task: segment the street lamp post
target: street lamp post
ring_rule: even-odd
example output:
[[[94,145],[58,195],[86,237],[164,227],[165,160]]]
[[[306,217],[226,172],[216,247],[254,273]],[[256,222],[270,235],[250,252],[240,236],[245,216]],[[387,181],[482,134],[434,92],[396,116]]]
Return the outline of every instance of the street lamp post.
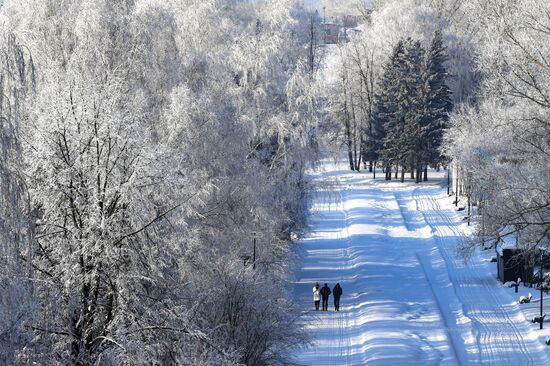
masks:
[[[467,225],[470,226],[471,218],[471,186],[468,186],[467,196],[468,214],[468,218]]]
[[[450,186],[451,182],[450,177],[450,168],[451,170],[450,166],[447,166],[447,193],[449,197],[450,195]]]
[[[543,263],[543,248],[541,247],[539,248],[540,252],[540,271],[539,275],[540,283],[540,297],[541,295],[540,304],[540,328],[542,331],[543,327],[543,320],[544,322],[543,313]]]
[[[256,265],[256,232],[254,232],[252,233],[253,237],[253,268],[255,271]]]
[[[455,190],[455,207],[458,207],[458,166],[457,164],[455,175],[456,179]]]
[[[481,222],[482,226],[481,231],[481,236],[483,248],[485,248],[485,218],[484,220],[485,212],[485,202],[483,198],[483,196],[480,200],[479,207],[480,212],[481,210]]]

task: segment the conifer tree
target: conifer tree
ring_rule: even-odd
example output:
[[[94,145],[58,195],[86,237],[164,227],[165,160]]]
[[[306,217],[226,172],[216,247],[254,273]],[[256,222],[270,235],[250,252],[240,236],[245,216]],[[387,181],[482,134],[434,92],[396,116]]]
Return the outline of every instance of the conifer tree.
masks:
[[[373,115],[372,125],[384,131],[378,153],[386,166],[386,179],[391,179],[389,173],[392,165],[399,165],[403,167],[411,161],[416,160],[416,142],[415,137],[418,133],[420,119],[420,101],[418,97],[418,91],[421,84],[421,67],[424,51],[419,42],[408,39],[399,42],[394,49],[379,86],[380,91],[376,98],[375,111]]]
[[[441,32],[437,30],[427,51],[424,61],[422,76],[422,86],[419,92],[423,107],[420,131],[418,137],[421,159],[424,169],[424,180],[427,180],[427,164],[439,164],[442,159],[440,152],[443,133],[448,124],[449,114],[452,108],[451,93],[449,88],[446,83],[448,77],[448,73],[445,64],[447,60]]]
[[[370,125],[375,132],[369,131],[369,136],[377,136],[379,140],[377,145],[369,141],[364,142],[376,152],[367,150],[369,154],[383,160],[386,168],[386,179],[391,179],[391,167],[401,167],[401,181],[404,181],[405,168],[416,172],[416,178],[419,183],[424,171],[424,179],[427,180],[427,165],[440,163],[442,159],[439,149],[441,145],[442,136],[448,120],[448,114],[452,107],[449,87],[445,84],[448,74],[445,67],[446,56],[441,33],[436,32],[428,49],[424,50],[420,42],[410,39],[399,41],[395,47],[380,82],[373,115]]]
[[[379,83],[378,92],[375,97],[375,102],[374,109],[369,126],[370,125],[374,133],[367,134],[372,140],[368,142],[368,146],[372,146],[372,154],[383,161],[386,173],[386,179],[392,179],[387,173],[391,166],[392,160],[391,144],[388,145],[388,141],[391,137],[391,131],[386,130],[391,127],[391,122],[395,117],[398,105],[395,100],[397,89],[394,81],[398,76],[401,59],[404,51],[404,41],[399,41],[395,46],[388,62],[385,66],[381,81]]]
[[[401,104],[403,112],[403,132],[396,140],[399,145],[399,150],[398,161],[402,168],[401,180],[404,181],[404,171],[406,166],[413,168],[412,162],[419,160],[417,146],[417,139],[420,134],[420,127],[423,116],[422,109],[422,102],[419,93],[422,83],[422,67],[425,51],[419,41],[414,41],[408,38],[404,62],[405,66],[400,77],[403,84],[401,97],[396,101]]]

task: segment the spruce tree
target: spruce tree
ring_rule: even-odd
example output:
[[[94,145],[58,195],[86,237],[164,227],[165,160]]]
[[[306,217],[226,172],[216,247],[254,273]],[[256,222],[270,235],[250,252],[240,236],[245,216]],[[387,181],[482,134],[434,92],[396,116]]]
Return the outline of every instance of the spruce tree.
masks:
[[[422,113],[422,102],[419,91],[422,85],[422,68],[425,52],[419,41],[415,41],[408,39],[407,41],[406,52],[404,60],[406,67],[403,71],[401,77],[404,84],[402,96],[398,101],[402,106],[404,115],[403,124],[403,134],[399,136],[396,141],[399,145],[399,163],[403,168],[402,181],[404,178],[404,167],[407,166],[411,169],[415,168],[413,163],[419,160],[417,146],[417,137],[420,133],[420,127],[423,116]]]
[[[442,35],[440,31],[436,31],[426,54],[424,61],[422,75],[422,86],[420,90],[420,97],[422,101],[422,117],[418,142],[421,161],[424,168],[429,164],[439,164],[442,160],[440,149],[442,142],[443,133],[448,124],[449,114],[452,108],[451,92],[445,81],[449,77],[445,64],[447,57],[443,43]],[[424,180],[427,180],[425,168]]]
[[[443,132],[447,125],[449,113],[452,107],[449,89],[445,82],[448,74],[444,64],[446,60],[445,49],[440,31],[436,32],[428,49],[424,50],[419,41],[410,39],[398,41],[386,66],[380,83],[373,114],[367,135],[369,139],[365,141],[367,157],[383,160],[387,171],[385,179],[392,179],[389,170],[396,165],[402,167],[401,179],[404,180],[404,171],[406,167],[416,171],[416,178],[419,182],[424,170],[424,179],[427,179],[427,164],[438,164],[443,160],[439,151],[442,141]]]
[[[407,166],[416,152],[416,142],[415,137],[418,133],[418,128],[421,118],[419,112],[421,104],[417,94],[421,84],[421,68],[424,52],[419,42],[408,39],[400,42],[395,46],[379,86],[380,91],[376,98],[375,109],[371,125],[384,132],[378,145],[378,154],[388,170],[392,165]],[[390,179],[389,172],[385,178]]]
[[[367,146],[365,150],[376,160],[380,159],[384,161],[384,166],[386,170],[386,179],[391,179],[388,173],[392,162],[392,144],[388,142],[393,135],[391,129],[391,122],[396,116],[398,105],[395,99],[397,92],[395,81],[398,77],[402,55],[404,51],[404,41],[399,41],[395,46],[388,62],[384,67],[384,73],[379,83],[378,92],[375,97],[375,103],[369,126],[371,130],[366,134],[370,138],[366,141]]]

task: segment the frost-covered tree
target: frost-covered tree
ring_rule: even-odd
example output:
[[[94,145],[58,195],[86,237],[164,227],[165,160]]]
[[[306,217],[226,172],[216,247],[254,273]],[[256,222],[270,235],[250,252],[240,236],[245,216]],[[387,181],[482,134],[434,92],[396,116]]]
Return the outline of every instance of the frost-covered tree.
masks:
[[[479,57],[478,67],[484,77],[480,95],[468,106],[461,107],[451,116],[452,127],[446,137],[446,148],[458,167],[458,184],[455,189],[479,203],[479,219],[476,231],[481,242],[493,243],[502,235],[518,235],[520,243],[530,249],[549,242],[548,209],[549,186],[548,165],[548,122],[547,118],[549,89],[547,58],[550,50],[544,41],[548,25],[548,4],[541,2],[525,0],[521,1],[489,1],[483,4],[471,4],[466,13],[468,18],[479,22],[480,27],[475,40]]]
[[[30,250],[16,250],[13,254],[33,270],[26,273],[33,286],[35,307],[28,301],[14,311],[33,310],[12,324],[29,332],[29,342],[14,343],[6,350],[23,362],[51,364],[291,364],[286,349],[305,340],[297,328],[285,287],[293,232],[300,230],[305,212],[306,194],[305,170],[315,159],[317,116],[316,77],[308,63],[306,27],[298,20],[308,18],[294,1],[267,1],[259,3],[210,1],[86,1],[46,2],[30,0],[8,2],[0,11],[2,20],[32,52],[36,73],[36,88],[21,116],[21,170],[30,208],[23,211],[32,230],[36,224],[36,237]],[[243,264],[243,256],[252,256],[252,232],[258,233],[255,270]],[[260,296],[268,285],[281,290],[267,298]]]
[[[482,242],[505,235],[518,235],[522,243],[530,248],[548,242],[547,205],[547,135],[546,109],[548,105],[547,46],[543,41],[546,35],[548,6],[544,3],[532,0],[512,1],[489,0],[485,2],[425,0],[403,1],[381,0],[375,2],[372,20],[364,33],[378,44],[375,63],[380,79],[380,67],[399,40],[410,36],[421,41],[427,52],[421,95],[423,108],[434,107],[431,112],[425,111],[421,126],[419,143],[423,150],[432,152],[418,155],[423,168],[426,162],[439,163],[442,158],[437,150],[442,141],[441,128],[433,128],[433,124],[449,127],[444,136],[443,153],[453,160],[455,190],[458,196],[466,196],[469,202],[477,202],[479,220],[476,230]],[[449,124],[446,117],[452,105],[456,106]]]
[[[474,97],[472,92],[475,88],[477,74],[474,70],[473,62],[475,51],[471,46],[472,31],[468,28],[473,22],[464,20],[461,14],[469,8],[461,0],[446,5],[439,1],[377,1],[368,20],[360,26],[361,32],[357,33],[343,49],[340,66],[329,57],[328,67],[334,74],[343,75],[342,68],[348,77],[339,79],[346,80],[346,95],[357,96],[358,103],[351,104],[352,98],[345,102],[343,89],[331,89],[330,95],[339,95],[340,111],[346,110],[341,106],[349,106],[350,113],[338,113],[341,121],[349,120],[353,122],[354,118],[342,118],[354,115],[351,106],[356,105],[370,106],[354,110],[371,111],[364,114],[362,137],[361,152],[365,162],[379,160],[376,135],[383,136],[381,128],[376,129],[373,116],[375,94],[380,95],[387,61],[397,44],[402,40],[409,38],[418,40],[427,54],[421,58],[427,63],[420,66],[423,79],[445,79],[445,83],[430,81],[424,81],[424,96],[417,95],[420,104],[429,104],[431,111],[423,111],[424,114],[434,113],[433,101],[427,101],[427,94],[432,94],[432,100],[437,92],[428,89],[439,86],[429,84],[441,84],[446,90],[440,92],[440,98],[447,99],[454,104]],[[425,173],[427,164],[435,165],[441,162],[439,149],[441,138],[441,129],[450,107],[447,102],[442,102],[447,110],[435,119],[442,125],[438,127],[440,132],[431,135],[429,139],[422,135],[428,127],[424,126],[417,131],[412,130],[407,143],[415,144],[414,148],[403,145],[397,150],[402,151],[410,150],[407,157],[398,158],[407,169],[416,171],[417,168]],[[353,131],[352,123],[342,123],[340,135],[347,136],[346,131]],[[353,133],[350,133],[351,139],[341,138],[344,143],[352,146],[352,157],[354,144],[345,143],[348,140],[353,141]],[[432,53],[427,51],[436,46],[435,58],[431,61]],[[428,123],[424,117],[424,124]]]
[[[338,72],[338,81],[334,86],[334,93],[338,96],[332,106],[334,115],[343,128],[342,138],[346,147],[349,165],[351,170],[359,170],[361,166],[362,153],[361,152],[361,145],[364,126],[364,122],[359,114],[359,107],[357,103],[357,95],[354,89],[354,75],[351,71],[351,62],[347,50],[341,46],[339,49],[339,58],[340,62]]]
[[[29,318],[34,304],[32,297],[33,284],[28,280],[33,268],[27,262],[23,261],[22,253],[30,253],[34,240],[34,227],[30,218],[30,203],[28,197],[29,192],[25,183],[22,161],[22,119],[27,106],[27,100],[31,97],[35,81],[35,72],[32,56],[26,47],[20,43],[13,33],[1,33],[0,44],[1,53],[0,61],[0,227],[0,364],[15,364],[17,350],[26,346],[32,338],[23,326]]]
[[[364,140],[373,138],[375,133],[374,127],[370,125],[370,117],[372,113],[374,101],[375,83],[373,52],[369,43],[356,40],[347,44],[340,44],[327,56],[326,77],[326,96],[329,106],[330,118],[337,122],[336,142],[340,145],[345,146],[350,169],[355,171],[359,171],[364,158],[368,157],[372,163],[371,157],[374,153],[374,141],[366,145]],[[369,169],[372,171],[372,164]]]

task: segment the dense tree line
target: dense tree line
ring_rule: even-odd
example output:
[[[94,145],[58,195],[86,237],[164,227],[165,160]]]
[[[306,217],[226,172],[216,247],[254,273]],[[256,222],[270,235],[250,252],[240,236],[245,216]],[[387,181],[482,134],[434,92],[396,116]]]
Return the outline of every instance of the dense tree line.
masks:
[[[294,1],[230,2],[216,0],[198,1],[8,0],[0,9],[2,64],[0,75],[0,363],[52,364],[284,364],[293,362],[286,350],[306,340],[297,327],[285,289],[290,251],[290,237],[303,223],[307,183],[303,172],[315,157],[317,113],[316,78],[308,64],[307,14]],[[252,231],[257,235],[256,261],[252,269]]]
[[[388,54],[383,53],[375,41],[382,31],[367,17],[364,26],[366,31],[352,38],[351,42],[340,46],[332,58],[336,59],[329,67],[337,72],[335,77],[329,79],[330,91],[333,95],[331,111],[334,119],[340,122],[341,140],[347,151],[350,169],[357,171],[368,164],[369,171],[373,172],[376,165],[382,166],[386,173],[386,179],[391,179],[393,171],[401,167],[401,180],[404,180],[405,170],[418,180],[427,179],[427,165],[437,166],[445,162],[440,150],[444,130],[447,126],[453,102],[447,63],[449,59],[442,31],[437,28],[430,34],[426,34],[418,40],[403,37],[388,48]],[[375,12],[373,18],[380,15]]]
[[[530,250],[550,243],[550,132],[548,114],[550,95],[548,30],[550,6],[538,0],[489,0],[477,3],[463,0],[378,0],[371,14],[360,1],[349,5],[363,15],[361,30],[326,57],[326,84],[319,85],[317,75],[323,50],[318,43],[318,23],[293,1],[151,0],[9,0],[0,5],[0,355],[0,364],[289,364],[288,349],[307,340],[296,327],[293,309],[285,293],[292,234],[303,226],[307,188],[304,172],[317,159],[318,118],[339,144],[344,144],[351,171],[382,165],[389,180],[401,167],[401,181],[408,170],[418,183],[429,165],[452,164],[455,194],[477,205],[475,228],[477,243],[494,245],[502,236],[513,235]],[[258,243],[253,267],[253,231]]]
[[[550,242],[550,124],[548,117],[550,91],[548,58],[550,49],[546,41],[550,24],[548,14],[550,7],[546,2],[523,0],[519,1],[488,1],[484,4],[471,4],[462,1],[459,10],[464,16],[453,21],[452,26],[462,33],[472,32],[478,59],[477,69],[482,81],[474,97],[455,111],[451,117],[452,127],[446,135],[446,153],[453,158],[456,176],[455,189],[470,202],[477,205],[475,220],[476,242],[486,246],[494,245],[504,236],[516,237],[518,243],[529,252],[538,254],[536,248],[548,246]]]
[[[405,177],[405,170],[409,170],[418,183],[423,173],[423,179],[427,180],[427,165],[436,166],[443,162],[440,150],[443,132],[446,127],[449,113],[452,107],[449,89],[446,84],[447,73],[444,63],[446,59],[440,31],[436,32],[428,48],[424,49],[420,42],[409,39],[399,41],[392,52],[381,79],[370,123],[373,127],[366,134],[369,138],[370,146],[365,147],[363,151],[370,151],[373,159],[381,161],[385,169],[387,180],[391,180],[392,167],[401,167],[401,182]]]
[[[392,157],[391,164],[415,165],[405,151],[414,151],[421,166],[439,163],[443,154],[452,168],[453,190],[459,203],[471,205],[475,236],[473,244],[494,245],[504,236],[513,236],[528,250],[546,246],[550,243],[549,208],[549,137],[547,112],[549,99],[547,30],[550,26],[548,18],[549,4],[534,0],[508,1],[492,0],[477,2],[461,0],[415,0],[408,1],[378,0],[360,35],[351,43],[370,50],[377,96],[372,121],[397,113],[396,95],[411,96],[400,84],[416,82],[424,76],[411,60],[418,59],[418,52],[426,60],[436,38],[441,39],[443,47],[437,46],[436,59],[443,60],[444,70],[436,66],[435,74],[447,74],[445,81],[449,91],[440,90],[441,83],[436,82],[431,87],[447,95],[435,109],[433,121],[440,121],[446,128],[432,130],[438,132],[431,136],[423,135],[422,129],[407,129],[407,124],[393,126],[393,132],[383,134],[383,122],[378,129],[371,125],[365,132],[365,157],[378,160],[376,144],[394,140],[400,143],[380,148],[381,156]],[[415,111],[403,109],[400,114],[403,120],[413,120],[421,108],[423,96],[406,101]],[[433,147],[433,154],[421,153],[414,141],[404,136],[413,136]],[[398,76],[399,53],[409,59],[408,63],[402,61],[407,71]],[[439,112],[448,111],[449,101],[454,106],[448,120]]]

